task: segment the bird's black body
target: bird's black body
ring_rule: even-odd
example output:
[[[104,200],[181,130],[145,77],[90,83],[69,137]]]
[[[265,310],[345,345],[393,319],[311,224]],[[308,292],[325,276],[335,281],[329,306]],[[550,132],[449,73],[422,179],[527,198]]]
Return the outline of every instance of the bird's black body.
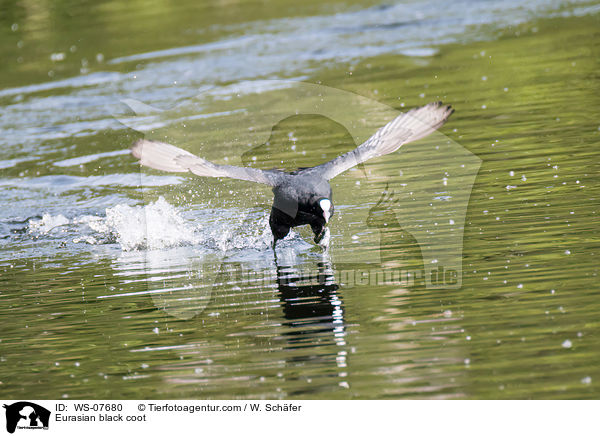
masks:
[[[291,228],[309,224],[315,235],[315,242],[318,243],[323,234],[327,223],[320,205],[321,200],[329,200],[331,206],[328,217],[333,214],[332,190],[328,181],[322,178],[305,175],[301,173],[291,174],[280,184],[273,188],[274,199],[269,222],[274,238],[274,246],[279,239],[283,239],[289,232]]]
[[[214,177],[227,177],[269,185],[273,188],[274,198],[270,219],[270,226],[274,237],[273,246],[288,234],[291,228],[308,224],[315,234],[315,242],[327,247],[330,232],[326,226],[334,210],[329,180],[358,164],[370,159],[394,152],[404,144],[423,138],[442,126],[453,112],[450,106],[437,102],[401,114],[380,129],[366,141],[356,148],[330,161],[314,167],[301,169],[293,173],[287,173],[276,170],[263,170],[247,167],[214,164],[187,151],[166,143],[144,140],[137,141],[132,148],[132,154],[139,159],[141,164],[155,169],[173,172],[191,172],[199,176]]]

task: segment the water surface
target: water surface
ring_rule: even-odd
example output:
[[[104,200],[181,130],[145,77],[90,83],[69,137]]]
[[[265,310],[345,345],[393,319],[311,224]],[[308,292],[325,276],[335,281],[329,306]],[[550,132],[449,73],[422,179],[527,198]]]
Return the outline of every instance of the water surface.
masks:
[[[12,398],[598,398],[600,356],[597,216],[600,157],[599,7],[592,2],[544,1],[439,2],[364,3],[346,1],[283,3],[267,8],[248,2],[163,4],[59,2],[52,8],[29,1],[0,3],[0,187],[0,394]],[[392,112],[439,100],[451,103],[457,111],[438,136],[352,171],[332,181],[336,213],[331,223],[332,246],[326,254],[312,245],[308,228],[294,232],[273,256],[268,219],[271,197],[269,188],[240,181],[209,180],[139,169],[126,150],[139,137],[165,138],[217,162],[290,169],[318,164],[354,147],[363,135],[383,124]],[[280,99],[288,90],[272,86],[280,80],[304,81],[362,95],[341,112],[356,116],[356,125],[345,125],[319,112],[269,118],[302,99]],[[390,284],[362,278],[354,273],[431,272],[433,259],[427,243],[450,234],[447,253],[460,259],[460,282],[431,286],[421,276]]]

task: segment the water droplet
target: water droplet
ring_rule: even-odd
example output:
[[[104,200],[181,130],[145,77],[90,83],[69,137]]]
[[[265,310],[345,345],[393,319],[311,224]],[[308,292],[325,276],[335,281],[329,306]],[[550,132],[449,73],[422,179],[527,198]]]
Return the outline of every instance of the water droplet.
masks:
[[[55,53],[51,54],[50,58],[53,62],[57,62],[62,61],[64,60],[66,56],[65,53],[61,52],[57,52],[59,53]]]

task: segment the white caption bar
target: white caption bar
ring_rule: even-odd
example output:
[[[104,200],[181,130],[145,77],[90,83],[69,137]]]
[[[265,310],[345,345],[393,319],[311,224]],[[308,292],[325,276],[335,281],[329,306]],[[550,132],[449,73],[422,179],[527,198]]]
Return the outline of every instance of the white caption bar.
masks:
[[[14,434],[20,436],[80,435],[133,434],[141,431],[145,435],[193,434],[209,434],[226,431],[241,434],[280,435],[332,432],[350,432],[354,434],[395,434],[418,435],[476,435],[537,434],[554,435],[575,434],[579,435],[598,434],[598,425],[595,417],[600,406],[600,401],[326,401],[202,400],[156,401],[152,400],[104,401],[67,400],[58,401],[36,400],[0,400],[4,407],[0,420],[0,434]]]

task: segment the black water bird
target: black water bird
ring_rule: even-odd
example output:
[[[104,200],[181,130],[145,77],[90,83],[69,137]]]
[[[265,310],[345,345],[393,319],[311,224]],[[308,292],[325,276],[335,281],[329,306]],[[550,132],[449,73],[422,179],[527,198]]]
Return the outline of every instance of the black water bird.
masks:
[[[184,150],[170,144],[142,139],[137,141],[131,149],[133,156],[140,160],[140,164],[154,169],[172,172],[190,172],[198,176],[213,177],[225,177],[249,181],[269,185],[273,188],[274,199],[269,222],[274,237],[273,248],[278,240],[284,238],[293,227],[309,224],[315,235],[314,242],[326,247],[329,241],[329,231],[327,224],[334,211],[330,179],[367,160],[394,152],[404,144],[423,138],[442,126],[454,111],[450,106],[437,102],[413,109],[398,116],[380,129],[366,141],[355,149],[323,164],[289,173],[278,170],[263,170],[254,168],[215,164]]]

